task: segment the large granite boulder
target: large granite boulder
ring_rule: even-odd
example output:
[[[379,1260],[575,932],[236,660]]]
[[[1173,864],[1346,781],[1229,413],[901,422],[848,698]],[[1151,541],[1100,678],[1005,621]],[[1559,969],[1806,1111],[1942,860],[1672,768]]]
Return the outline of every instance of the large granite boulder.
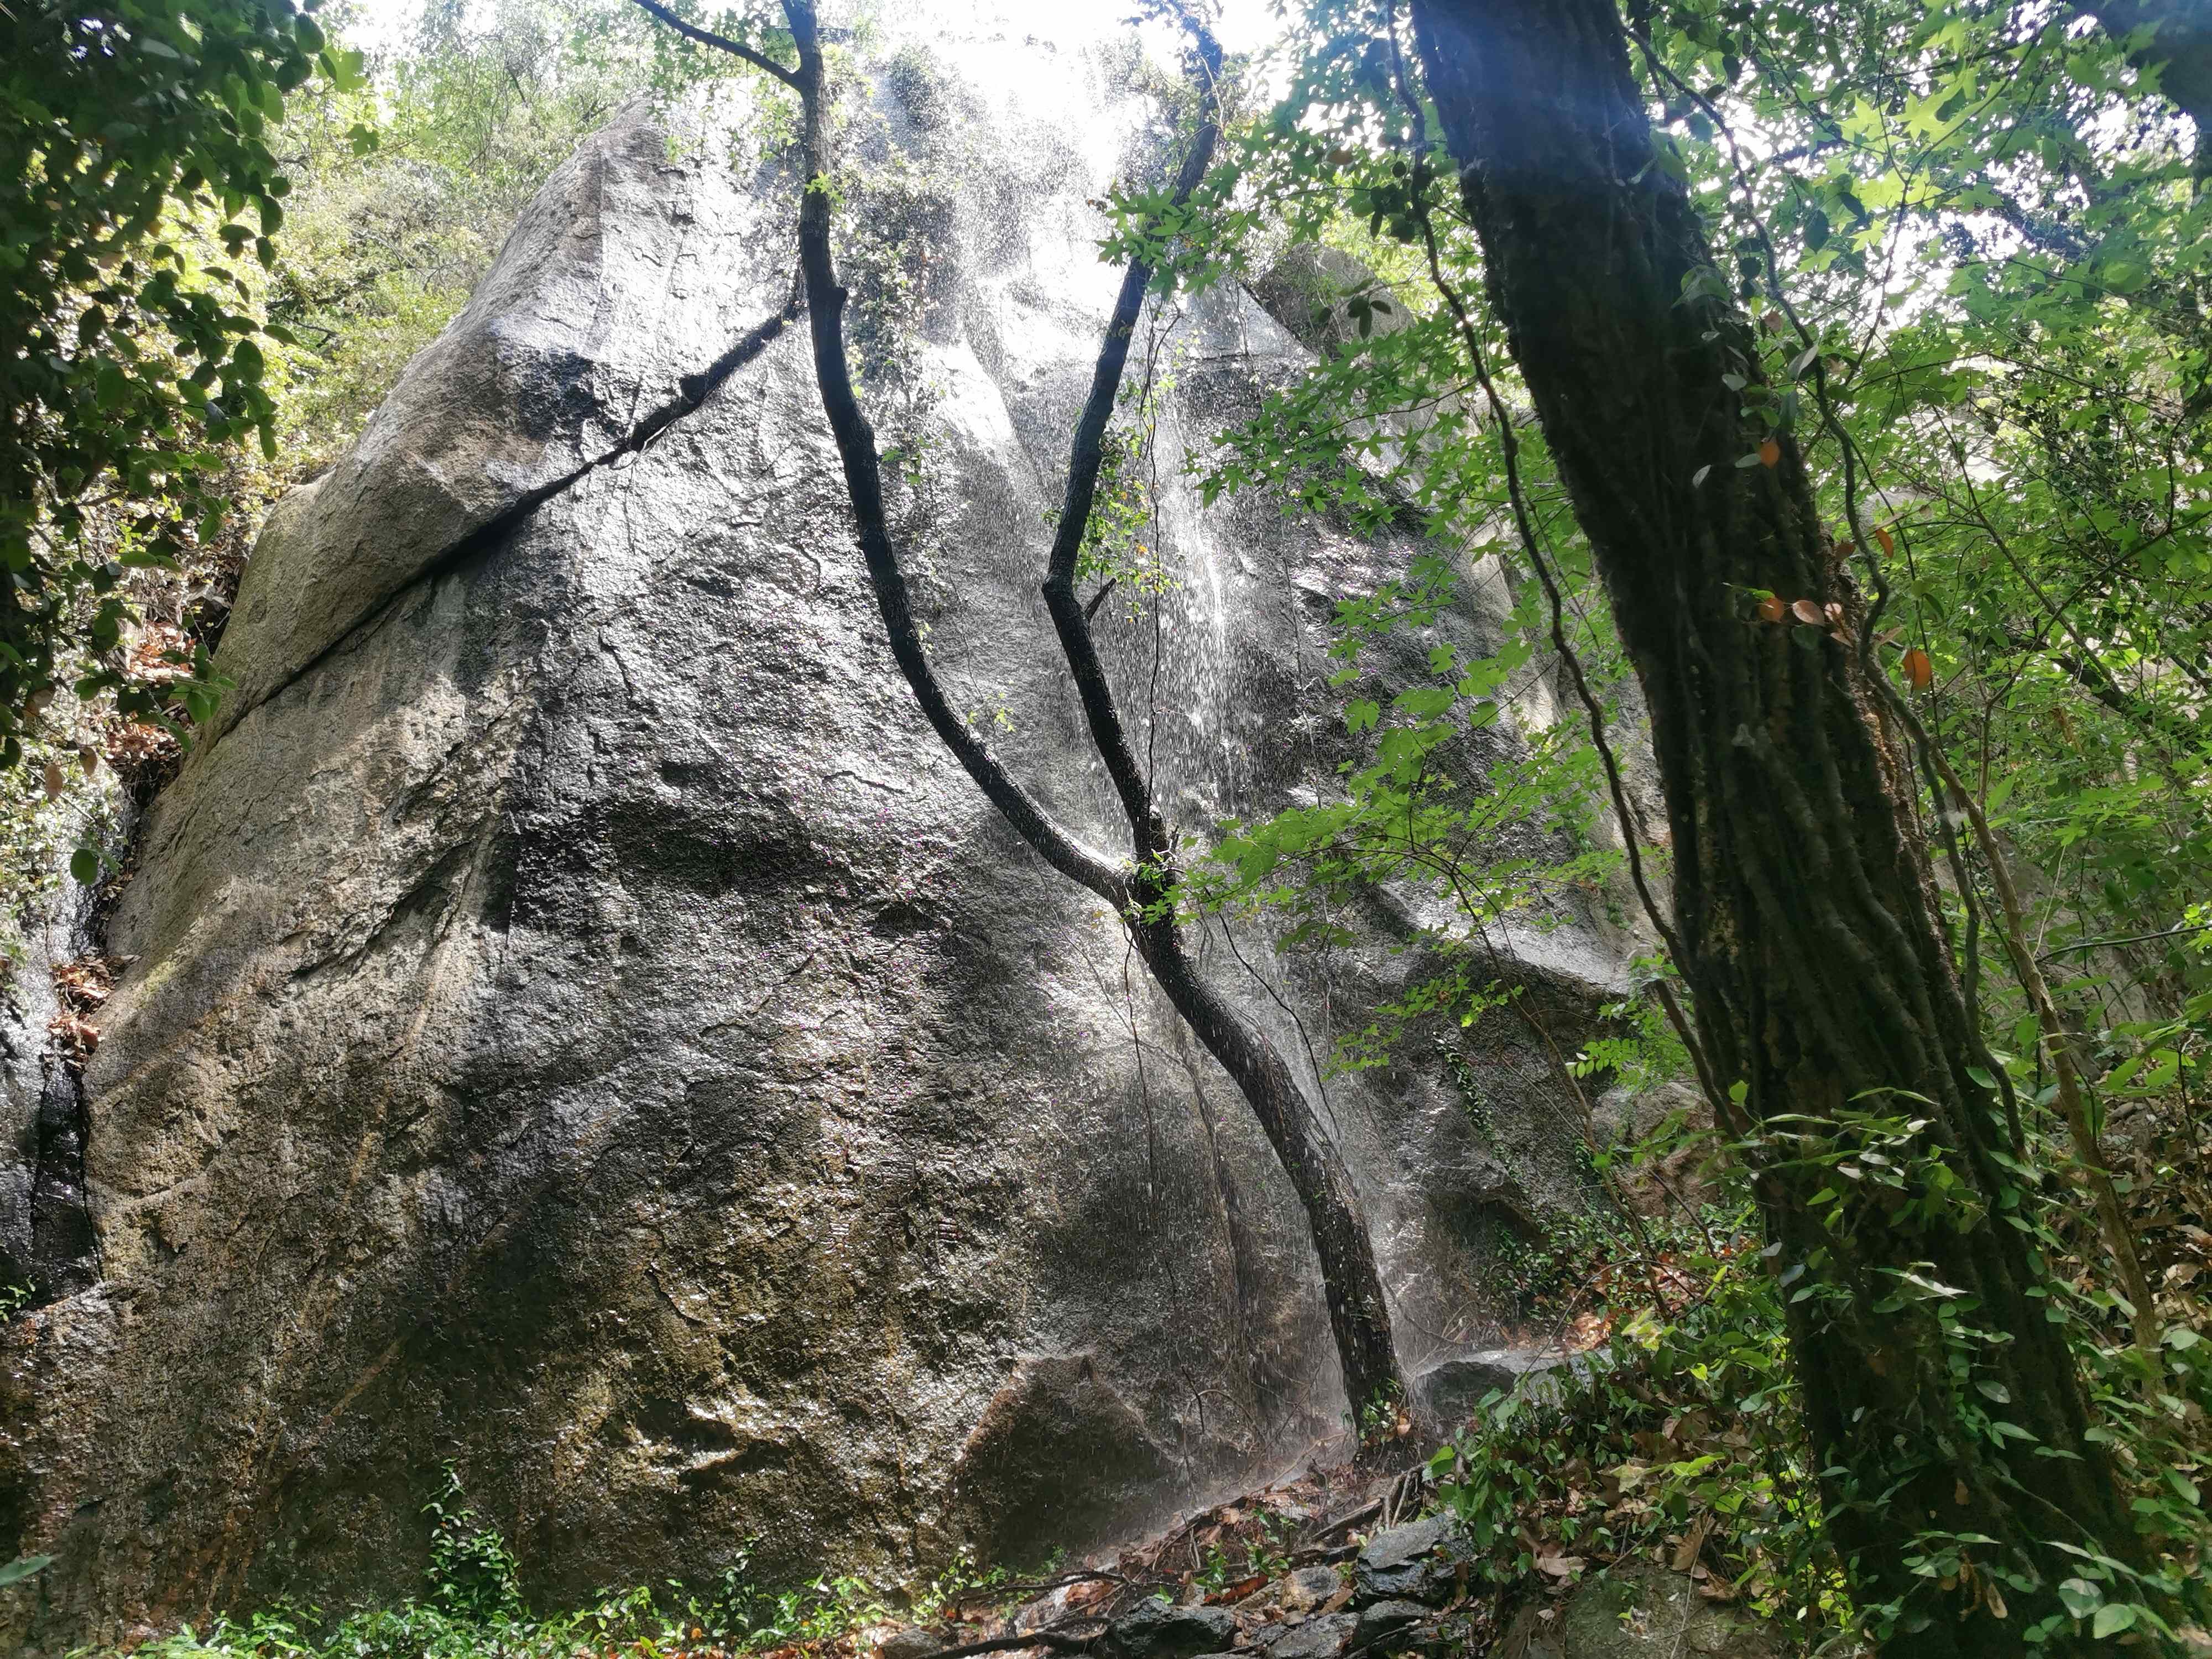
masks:
[[[55,1554],[50,1571],[0,1597],[0,1638],[40,1653],[284,1594],[332,1607],[416,1584],[444,1464],[513,1546],[534,1596],[716,1571],[746,1547],[769,1576],[1084,1546],[1278,1469],[1340,1430],[1346,1412],[1301,1211],[1233,1089],[1152,990],[1112,921],[1024,849],[928,733],[881,640],[790,296],[791,178],[742,133],[678,143],[642,115],[623,118],[553,176],[463,316],[416,363],[349,456],[270,515],[220,660],[237,684],[214,737],[150,809],[104,949],[126,963],[84,1080],[84,1183],[100,1278],[52,1292],[0,1334],[0,1547]],[[856,210],[898,259],[927,253],[900,361],[924,467],[901,501],[939,669],[1030,784],[1098,840],[1119,839],[1036,594],[1046,519],[1111,289],[1088,198],[1143,145],[1155,111],[1091,59],[999,43],[1011,70],[911,97],[890,76],[856,142],[902,185]],[[1195,829],[1327,787],[1343,753],[1316,630],[1334,599],[1405,559],[1254,499],[1204,511],[1177,461],[1304,360],[1304,349],[1247,295],[1228,289],[1152,319],[1176,373],[1158,404],[1158,523],[1179,578],[1159,619],[1101,621],[1179,823]],[[1489,1243],[1538,1201],[1575,1201],[1571,1099],[1518,1022],[1480,1029],[1455,1079],[1426,1052],[1328,1091],[1416,1364],[1490,1329]],[[1379,945],[1288,976],[1255,937],[1206,950],[1295,1056],[1326,1047],[1418,965],[1383,949],[1413,900],[1379,893],[1363,921]],[[1518,945],[1532,1004],[1567,1026],[1614,994],[1625,952],[1597,921],[1574,918]],[[1470,1128],[1465,1077],[1480,1079],[1492,1127]]]

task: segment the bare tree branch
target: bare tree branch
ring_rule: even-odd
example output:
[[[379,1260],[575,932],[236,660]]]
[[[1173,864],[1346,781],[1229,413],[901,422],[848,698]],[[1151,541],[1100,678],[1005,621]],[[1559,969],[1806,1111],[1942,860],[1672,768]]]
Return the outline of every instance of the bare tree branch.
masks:
[[[1239,1088],[1304,1203],[1317,1256],[1347,1396],[1355,1409],[1402,1392],[1388,1304],[1356,1188],[1290,1066],[1267,1036],[1197,970],[1182,939],[1172,844],[1133,752],[1073,586],[1073,569],[1095,498],[1104,443],[1134,326],[1153,275],[1150,262],[1134,261],[1124,278],[1075,434],[1064,508],[1048,567],[1045,593],[1097,749],[1116,785],[1136,852],[1135,876],[1076,840],[1021,786],[951,708],[927,659],[886,517],[874,433],[859,405],[846,356],[842,317],[847,295],[835,277],[825,147],[826,114],[818,27],[811,0],[784,0],[800,61],[807,184],[800,213],[799,240],[820,394],[841,456],[865,560],[896,658],[933,728],[1007,820],[1052,866],[1115,905],[1158,984]],[[1178,176],[1176,200],[1185,199],[1205,173],[1218,137],[1219,48],[1201,25],[1184,15],[1197,41],[1201,100],[1199,130]]]
[[[1012,775],[948,702],[928,660],[913,616],[910,594],[888,528],[874,430],[859,405],[846,360],[842,321],[847,292],[836,283],[830,241],[831,204],[826,183],[825,120],[818,29],[812,6],[805,0],[786,0],[801,64],[794,81],[804,102],[806,185],[799,223],[801,261],[813,325],[815,367],[823,407],[837,443],[866,562],[896,659],[933,729],[976,784],[1023,838],[1056,869],[1121,909],[1128,903],[1128,884],[1117,862],[1084,844],[1062,825]]]
[[[1140,258],[1130,261],[1105,331],[1091,389],[1076,425],[1064,498],[1042,591],[1078,688],[1095,745],[1116,789],[1131,827],[1139,865],[1164,861],[1172,852],[1152,800],[1148,778],[1136,761],[1075,587],[1076,564],[1093,509],[1107,428],[1111,421],[1133,331],[1154,274],[1152,264]],[[1194,37],[1202,98],[1199,127],[1174,185],[1173,200],[1186,202],[1210,167],[1220,131],[1217,90],[1222,66],[1222,48],[1203,22],[1187,14],[1184,20]]]
[[[635,4],[690,40],[720,50],[769,74],[795,90],[801,88],[799,75],[753,48],[686,21],[657,0],[634,0]]]

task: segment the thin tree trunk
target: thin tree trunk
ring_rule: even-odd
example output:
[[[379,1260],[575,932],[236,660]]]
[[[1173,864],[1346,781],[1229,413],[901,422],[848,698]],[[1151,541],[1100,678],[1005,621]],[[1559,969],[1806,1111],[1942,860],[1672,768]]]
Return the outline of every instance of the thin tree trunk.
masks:
[[[1141,260],[1128,268],[1074,436],[1066,495],[1044,584],[1047,600],[1097,748],[1115,787],[1133,840],[1133,868],[1082,845],[1015,781],[950,706],[927,659],[885,515],[876,440],[852,386],[841,320],[847,293],[836,283],[831,243],[826,151],[827,99],[816,18],[809,0],[785,0],[800,64],[794,81],[804,102],[806,190],[800,207],[800,253],[821,398],[841,455],[866,564],[896,661],[938,735],[1010,823],[1048,863],[1115,907],[1159,987],[1241,1090],[1303,1202],[1316,1249],[1347,1400],[1354,1410],[1402,1391],[1387,1303],[1364,1214],[1348,1171],[1291,1068],[1269,1037],[1201,975],[1189,957],[1177,912],[1179,882],[1173,847],[1128,742],[1073,582],[1076,556],[1089,522],[1107,427],[1152,271]],[[1186,195],[1203,175],[1219,132],[1211,80],[1219,73],[1218,47],[1202,36],[1204,113],[1178,187]]]
[[[2022,1625],[2059,1609],[2053,1586],[2073,1569],[2053,1540],[2128,1559],[2140,1554],[2107,1455],[2090,1439],[2083,1395],[2033,1244],[2005,1220],[2034,1202],[2011,1169],[2022,1150],[1978,1066],[1974,1028],[1943,938],[1925,850],[1911,824],[1908,770],[1884,733],[1855,642],[1856,605],[1795,442],[1783,433],[1772,465],[1752,463],[1768,432],[1723,375],[1760,380],[1756,343],[1724,294],[1686,296],[1684,282],[1713,265],[1695,209],[1657,157],[1613,0],[1411,0],[1421,60],[1484,252],[1490,293],[1599,567],[1647,702],[1674,845],[1674,926],[1709,1068],[1771,1142],[1755,1187],[1791,1293],[1787,1314],[1831,1530],[1863,1607],[1895,1601],[1904,1612],[1888,1655],[2019,1652]],[[1904,1190],[1850,1176],[1832,1156],[1869,1133],[1857,1114],[1911,1121]],[[1911,1571],[1922,1534],[1982,1534],[1994,1544],[1957,1544],[1969,1567],[1947,1579]],[[1761,621],[1762,595],[1844,605],[1847,626]],[[2033,1439],[1999,1439],[1990,1422],[2012,1423]]]

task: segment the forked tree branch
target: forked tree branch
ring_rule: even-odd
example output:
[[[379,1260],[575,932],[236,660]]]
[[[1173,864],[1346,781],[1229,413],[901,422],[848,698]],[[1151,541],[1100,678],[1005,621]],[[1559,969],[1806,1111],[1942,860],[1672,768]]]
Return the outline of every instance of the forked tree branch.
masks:
[[[1089,526],[1103,457],[1103,439],[1115,410],[1131,340],[1154,274],[1153,264],[1139,256],[1130,261],[1105,332],[1091,390],[1076,425],[1065,493],[1042,590],[1065,655],[1077,684],[1095,746],[1121,800],[1140,866],[1165,865],[1173,850],[1153,803],[1149,780],[1137,762],[1090,629],[1090,616],[1076,598],[1077,561]],[[1182,18],[1194,38],[1201,98],[1198,130],[1172,189],[1174,203],[1187,202],[1208,169],[1220,135],[1218,88],[1222,64],[1222,48],[1203,22],[1187,12]]]
[[[863,554],[895,659],[933,729],[989,800],[1030,846],[1054,868],[1121,910],[1129,902],[1128,884],[1117,861],[1085,845],[1014,778],[948,701],[927,658],[914,616],[909,592],[888,526],[875,432],[860,406],[847,360],[842,317],[848,292],[836,281],[830,241],[831,200],[827,176],[826,125],[818,28],[811,0],[785,0],[801,64],[793,81],[803,101],[805,191],[799,215],[800,259],[813,325],[814,359],[821,398],[839,451]]]
[[[769,74],[795,90],[800,89],[799,75],[753,48],[686,21],[657,0],[633,0],[636,5],[687,39],[727,53]]]
[[[1048,565],[1045,592],[1068,665],[1079,684],[1091,737],[1115,782],[1134,843],[1136,875],[1075,839],[1017,781],[951,708],[927,658],[886,517],[874,433],[858,404],[842,331],[845,293],[835,276],[826,153],[826,96],[813,0],[783,0],[799,57],[799,87],[804,106],[805,186],[799,235],[820,395],[841,458],[866,566],[896,660],[933,727],[1007,821],[1050,865],[1113,904],[1159,987],[1237,1085],[1297,1190],[1308,1217],[1348,1399],[1356,1410],[1402,1389],[1387,1300],[1358,1195],[1341,1157],[1322,1131],[1298,1080],[1268,1036],[1200,973],[1182,939],[1171,844],[1131,747],[1073,586],[1075,565],[1096,495],[1103,448],[1132,336],[1153,274],[1150,261],[1134,261],[1125,276],[1077,428],[1063,511]],[[1178,176],[1175,200],[1184,200],[1203,176],[1218,141],[1219,51],[1208,33],[1184,15],[1199,42],[1201,104],[1199,131]]]

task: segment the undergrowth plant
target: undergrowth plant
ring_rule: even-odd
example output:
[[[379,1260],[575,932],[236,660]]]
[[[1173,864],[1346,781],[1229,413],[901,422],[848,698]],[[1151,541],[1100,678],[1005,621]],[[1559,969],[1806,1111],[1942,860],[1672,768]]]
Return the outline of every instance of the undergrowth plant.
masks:
[[[1699,1576],[1704,1595],[1793,1621],[1811,1638],[1839,1629],[1843,1613],[1834,1563],[1819,1541],[1819,1498],[1804,1456],[1800,1394],[1788,1365],[1780,1294],[1753,1234],[1748,1205],[1737,1201],[1709,1206],[1701,1218],[1710,1247],[1685,1249],[1673,1257],[1683,1299],[1663,1312],[1620,1296],[1610,1305],[1622,1323],[1605,1342],[1534,1383],[1486,1397],[1467,1429],[1431,1461],[1441,1504],[1461,1521],[1483,1584],[1498,1595],[1516,1591],[1531,1575],[1562,1585],[1625,1556],[1658,1550]]]
[[[1854,1603],[1821,1524],[1835,1503],[1888,1505],[1893,1495],[1811,1465],[1801,1387],[1788,1360],[1787,1323],[1836,1295],[1824,1276],[1763,1242],[1748,1194],[1753,1170],[1794,1160],[1814,1164],[1832,1184],[1872,1183],[1929,1211],[1928,1224],[1959,1224],[1939,1195],[1959,1188],[1914,1169],[1915,1120],[1856,1111],[1840,1122],[1801,1121],[1778,1136],[1708,1148],[1719,1196],[1692,1214],[1648,1225],[1641,1238],[1602,1218],[1559,1224],[1515,1261],[1514,1276],[1528,1305],[1560,1320],[1579,1310],[1597,1313],[1607,1339],[1538,1382],[1492,1395],[1430,1466],[1440,1503],[1462,1522],[1482,1588],[1503,1603],[1539,1583],[1559,1589],[1621,1559],[1651,1558],[1696,1577],[1698,1595],[1785,1622],[1813,1648],[1886,1639],[1914,1617],[1911,1607]],[[2024,1651],[2076,1634],[2148,1641],[2155,1650],[2197,1651],[2202,1639],[2203,1494],[2212,1364],[2195,1322],[2170,1323],[2154,1376],[2129,1340],[2127,1310],[2075,1263],[2082,1241],[2045,1227],[2037,1241],[2060,1269],[2045,1317],[2063,1327],[2092,1386],[2097,1437],[2114,1450],[2154,1565],[2130,1565],[2055,1522],[2049,1546],[2074,1563],[2058,1589],[2064,1613],[2015,1628]],[[1987,1327],[1970,1298],[1909,1267],[1886,1269],[1895,1295],[1942,1304],[1958,1414],[1942,1431],[2004,1443],[2019,1438],[2006,1391],[1978,1361],[2008,1334]],[[2019,1576],[1978,1537],[1898,1515],[1913,1573],[2001,1613]],[[1681,1144],[1679,1128],[1635,1149],[1647,1161]],[[1899,1432],[1898,1479],[1925,1451]]]
[[[1291,1550],[1301,1528],[1298,1522],[1263,1505],[1252,1513],[1253,1528],[1244,1535],[1209,1545],[1203,1564],[1190,1582],[1212,1595],[1257,1580],[1273,1580],[1290,1571]]]
[[[891,1621],[930,1621],[957,1604],[1000,1600],[1013,1577],[1003,1568],[981,1571],[966,1557],[904,1591],[886,1592],[850,1575],[827,1575],[802,1587],[766,1588],[754,1576],[750,1541],[711,1584],[690,1586],[675,1580],[608,1591],[571,1610],[540,1613],[528,1606],[513,1549],[468,1502],[453,1465],[447,1464],[441,1489],[422,1509],[432,1527],[422,1594],[395,1604],[333,1617],[312,1606],[276,1605],[242,1618],[218,1617],[203,1632],[189,1625],[136,1647],[143,1659],[596,1659],[619,1651],[643,1659],[697,1659],[790,1650],[819,1653],[838,1648],[865,1626]],[[115,1650],[82,1649],[71,1659],[114,1659]]]

